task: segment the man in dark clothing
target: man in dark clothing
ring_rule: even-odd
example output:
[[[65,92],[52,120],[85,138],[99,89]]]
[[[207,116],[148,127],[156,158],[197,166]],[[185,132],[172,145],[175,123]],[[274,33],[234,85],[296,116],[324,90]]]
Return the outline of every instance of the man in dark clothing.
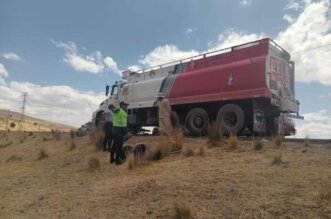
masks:
[[[108,107],[108,111],[107,109],[103,114],[105,121],[105,128],[104,126],[105,131],[105,135],[103,143],[103,149],[104,153],[106,151],[111,152],[111,149],[113,141],[112,131],[113,123],[113,112],[115,108],[114,105],[110,104]]]
[[[111,163],[116,162],[117,166],[118,165],[122,164],[124,159],[125,159],[125,156],[122,149],[124,141],[124,137],[127,133],[127,108],[128,104],[123,101],[120,104],[120,108],[119,108],[114,111],[113,122],[113,128],[114,144],[111,151],[110,162]],[[114,158],[115,155],[115,160]]]

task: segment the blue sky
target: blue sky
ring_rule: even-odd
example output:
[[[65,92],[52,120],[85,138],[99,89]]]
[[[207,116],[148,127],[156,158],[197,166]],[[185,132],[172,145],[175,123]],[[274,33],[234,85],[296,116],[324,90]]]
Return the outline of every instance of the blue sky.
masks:
[[[20,91],[29,91],[27,114],[78,126],[90,119],[91,111],[87,102],[95,109],[102,98],[105,85],[120,79],[120,71],[129,68],[145,67],[215,49],[268,36],[272,38],[291,53],[297,65],[296,97],[301,101],[301,113],[308,114],[308,120],[299,122],[300,136],[312,129],[324,128],[323,136],[331,137],[331,73],[326,69],[330,67],[331,47],[330,21],[330,0],[313,1],[281,0],[275,1],[267,0],[213,0],[201,1],[197,0],[169,1],[154,0],[130,1],[126,0],[118,1],[65,1],[61,0],[55,1],[34,0],[28,1],[2,0],[0,6],[0,108],[9,108],[15,111],[19,110]],[[62,116],[65,111],[68,117]]]

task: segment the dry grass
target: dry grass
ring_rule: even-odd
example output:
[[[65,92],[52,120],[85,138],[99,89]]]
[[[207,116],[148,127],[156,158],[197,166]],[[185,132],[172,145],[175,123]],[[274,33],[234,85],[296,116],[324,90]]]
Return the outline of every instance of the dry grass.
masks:
[[[182,130],[178,128],[178,130],[177,128],[174,132],[175,137],[175,141],[177,145],[177,147],[176,148],[172,148],[173,152],[175,150],[181,150],[183,146],[184,142],[184,135]]]
[[[90,158],[89,161],[88,166],[88,170],[91,172],[93,172],[97,170],[100,170],[101,165],[100,162],[99,158],[98,158],[94,156]]]
[[[53,131],[52,131],[54,139],[57,140],[57,141],[62,139],[62,133],[60,131],[56,130],[55,130]]]
[[[284,140],[284,136],[277,134],[278,135],[274,135],[272,139],[272,143],[273,142],[275,146],[281,146]]]
[[[279,154],[275,156],[274,156],[272,161],[272,165],[276,165],[281,164],[283,163],[282,156],[283,155]]]
[[[72,152],[68,152],[70,144],[69,133],[59,141],[42,142],[43,133],[35,133],[37,139],[27,138],[24,147],[18,144],[20,133],[11,132],[8,139],[14,142],[12,146],[0,150],[0,184],[2,189],[0,193],[0,218],[40,218],[50,215],[55,218],[102,218],[106,217],[123,218],[174,218],[173,198],[186,201],[193,218],[241,218],[269,218],[329,218],[330,212],[329,185],[322,183],[331,179],[329,168],[331,164],[331,150],[325,145],[314,143],[314,147],[303,148],[303,143],[286,142],[286,147],[275,147],[262,141],[267,150],[263,153],[254,152],[252,141],[247,140],[239,142],[239,149],[234,152],[223,148],[208,149],[207,138],[185,138],[183,148],[191,147],[197,156],[199,148],[203,146],[208,156],[185,158],[181,153],[174,153],[157,162],[152,162],[147,166],[133,166],[133,170],[128,170],[127,164],[118,166],[109,164],[109,155],[94,150],[90,143],[89,137],[75,138],[77,148]],[[168,144],[164,136],[135,136],[128,141],[136,143],[147,142],[152,145]],[[92,173],[88,172],[88,163],[91,156],[99,157],[101,170]],[[45,149],[49,155],[49,159],[34,162],[41,148]],[[273,155],[283,154],[284,164],[271,166]],[[5,162],[13,154],[22,158],[22,161]],[[306,155],[301,153],[302,149],[310,150]],[[0,143],[8,142],[1,138]]]
[[[91,142],[95,147],[97,151],[101,151],[103,148],[104,132],[103,134],[102,130],[98,129],[93,129],[93,130],[89,132],[89,137],[91,141]]]
[[[264,148],[262,147],[264,147],[262,142],[261,139],[257,139],[253,141],[253,146],[254,150],[258,150],[256,151],[261,150]]]
[[[323,179],[322,182],[318,196],[321,201],[327,200],[325,201],[331,201],[331,182],[330,180],[326,182]]]
[[[44,149],[40,149],[39,154],[37,160],[40,160],[48,158],[49,156]]]
[[[69,150],[71,151],[76,149],[76,144],[74,140],[72,140],[70,145]]]
[[[229,139],[228,140],[229,148],[232,149],[236,149],[238,147],[239,141],[236,135],[230,135]]]
[[[304,146],[307,147],[310,145],[309,139],[307,135],[304,140]]]
[[[198,153],[197,154],[202,157],[206,156],[205,155],[205,150],[203,146],[202,146],[198,149]]]
[[[178,201],[174,203],[173,210],[174,211],[172,217],[174,219],[188,219],[193,218],[192,215],[191,210],[187,204],[181,201]]]
[[[135,168],[145,166],[149,164],[149,162],[146,154],[138,154],[136,157],[133,153],[129,153],[127,156],[127,167],[130,171],[131,170]]]
[[[22,159],[22,158],[16,155],[13,155],[9,157],[6,161],[6,163],[16,161],[21,161]]]
[[[73,129],[71,129],[70,132],[70,138],[73,140],[75,137],[75,133]]]
[[[13,141],[10,141],[2,144],[0,144],[0,148],[4,148],[9,146],[13,144]]]
[[[163,142],[159,142],[152,145],[151,146],[148,150],[147,153],[147,160],[153,160],[155,161],[160,160],[167,156],[168,154],[171,150],[171,144],[167,141],[161,141]]]
[[[213,121],[213,122],[209,124],[208,129],[208,133],[207,131],[208,137],[208,145],[209,143],[211,147],[215,146],[219,146],[220,145],[221,137],[220,131],[218,127],[216,122]]]
[[[52,136],[43,136],[42,139],[44,141],[50,141],[54,139]]]
[[[185,148],[183,151],[183,155],[186,157],[194,156],[194,152],[192,148]]]

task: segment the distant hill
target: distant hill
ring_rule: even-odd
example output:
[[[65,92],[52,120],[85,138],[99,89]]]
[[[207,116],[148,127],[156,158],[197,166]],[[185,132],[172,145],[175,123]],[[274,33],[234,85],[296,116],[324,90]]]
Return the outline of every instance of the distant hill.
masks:
[[[18,131],[22,129],[28,131],[38,131],[45,132],[53,130],[57,130],[65,132],[76,128],[71,126],[52,122],[28,116],[25,116],[24,122],[22,125],[21,122],[22,115],[21,113],[0,109],[0,131],[5,130],[6,130],[6,125],[7,123],[7,128],[11,131]],[[8,118],[8,123],[7,120],[7,116]]]

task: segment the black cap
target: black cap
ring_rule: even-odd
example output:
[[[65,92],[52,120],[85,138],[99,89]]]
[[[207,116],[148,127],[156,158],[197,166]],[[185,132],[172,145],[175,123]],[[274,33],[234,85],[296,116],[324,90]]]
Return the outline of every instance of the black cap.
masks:
[[[128,105],[130,104],[123,101],[122,102],[121,100],[120,105]]]

